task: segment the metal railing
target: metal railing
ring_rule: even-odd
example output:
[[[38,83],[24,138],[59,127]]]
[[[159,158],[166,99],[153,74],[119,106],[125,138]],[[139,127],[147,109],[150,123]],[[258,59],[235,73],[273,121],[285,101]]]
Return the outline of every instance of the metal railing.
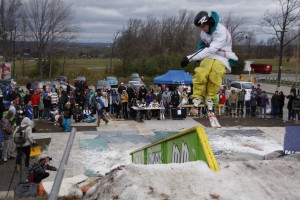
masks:
[[[64,174],[66,166],[70,153],[73,143],[77,129],[76,128],[72,128],[67,145],[66,146],[63,156],[53,184],[52,189],[49,196],[49,200],[55,200],[57,199],[60,188]]]

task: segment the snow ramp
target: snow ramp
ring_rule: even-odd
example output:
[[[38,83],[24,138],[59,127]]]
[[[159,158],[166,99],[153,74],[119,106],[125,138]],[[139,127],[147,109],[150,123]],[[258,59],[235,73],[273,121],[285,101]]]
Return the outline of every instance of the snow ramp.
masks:
[[[205,132],[204,127],[197,126],[181,132],[155,143],[145,146],[130,153],[133,163],[138,164],[157,164],[180,163],[201,160],[207,163],[211,170],[215,171],[219,171],[219,167],[214,155],[212,151]]]

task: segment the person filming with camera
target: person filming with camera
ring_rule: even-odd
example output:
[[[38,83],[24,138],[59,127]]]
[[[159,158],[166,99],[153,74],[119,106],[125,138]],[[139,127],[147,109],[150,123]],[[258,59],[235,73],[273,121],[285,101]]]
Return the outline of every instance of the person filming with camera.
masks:
[[[52,158],[45,154],[41,154],[38,160],[39,161],[37,161],[28,167],[27,172],[28,178],[28,182],[39,183],[50,175],[46,170],[55,171],[57,171],[57,168],[53,166],[49,165],[49,164],[52,159]]]

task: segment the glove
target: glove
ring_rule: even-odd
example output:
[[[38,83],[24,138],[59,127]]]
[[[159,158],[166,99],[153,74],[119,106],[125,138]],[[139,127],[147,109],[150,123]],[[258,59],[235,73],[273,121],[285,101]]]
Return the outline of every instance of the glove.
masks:
[[[181,62],[181,66],[182,68],[186,67],[189,63],[190,62],[188,58],[186,57],[184,57]]]

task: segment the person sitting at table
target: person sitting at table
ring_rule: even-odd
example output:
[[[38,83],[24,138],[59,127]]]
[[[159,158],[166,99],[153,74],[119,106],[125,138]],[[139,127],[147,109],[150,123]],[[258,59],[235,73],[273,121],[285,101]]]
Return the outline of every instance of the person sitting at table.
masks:
[[[144,115],[147,116],[147,110],[141,110],[139,111],[140,115],[140,119],[141,121],[144,117]],[[142,97],[140,104],[139,103],[139,108],[146,108],[146,103],[144,99]]]
[[[160,115],[160,111],[159,107],[160,109],[160,105],[156,100],[155,98],[150,104],[149,107],[153,108],[157,108],[159,109],[155,109],[151,110],[152,114],[152,117],[157,117],[158,120]]]

